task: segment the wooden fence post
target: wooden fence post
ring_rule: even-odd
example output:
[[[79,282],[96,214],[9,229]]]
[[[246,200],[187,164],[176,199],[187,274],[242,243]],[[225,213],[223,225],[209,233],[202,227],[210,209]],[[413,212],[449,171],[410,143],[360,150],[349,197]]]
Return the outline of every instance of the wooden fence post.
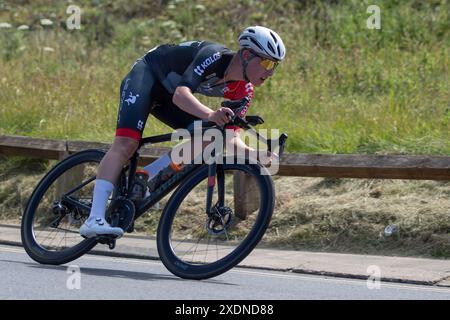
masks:
[[[55,185],[55,200],[60,200],[61,195],[66,192],[70,190],[78,185],[83,181],[84,175],[84,165],[82,166],[77,166],[70,169],[58,178]],[[58,160],[60,161],[69,156],[69,152],[61,152]]]
[[[259,198],[259,192],[257,183],[252,176],[242,172],[235,172],[233,178],[234,188],[234,210],[236,217],[245,220],[247,216],[259,208],[260,199]]]

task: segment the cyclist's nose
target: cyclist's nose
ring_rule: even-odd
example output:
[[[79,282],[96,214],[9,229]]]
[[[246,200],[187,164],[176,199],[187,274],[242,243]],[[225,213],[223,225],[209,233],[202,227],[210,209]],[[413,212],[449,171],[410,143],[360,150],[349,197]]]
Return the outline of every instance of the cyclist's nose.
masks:
[[[267,76],[272,76],[274,72],[274,69],[269,69],[271,70],[266,70],[266,72],[265,72]]]

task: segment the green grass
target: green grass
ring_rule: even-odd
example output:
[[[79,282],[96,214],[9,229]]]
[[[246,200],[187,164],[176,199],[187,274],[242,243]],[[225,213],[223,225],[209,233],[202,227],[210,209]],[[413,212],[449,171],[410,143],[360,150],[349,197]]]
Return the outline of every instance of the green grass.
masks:
[[[450,154],[450,83],[450,4],[446,1],[336,1],[258,1],[250,0],[150,2],[136,1],[77,1],[82,9],[82,30],[67,31],[62,26],[67,18],[65,1],[40,0],[31,2],[0,1],[0,22],[7,22],[16,27],[22,24],[30,24],[31,30],[0,29],[0,133],[55,138],[111,141],[114,134],[119,96],[120,82],[136,59],[157,44],[192,39],[207,39],[226,44],[235,51],[237,34],[247,25],[262,24],[273,28],[282,36],[287,47],[287,57],[272,79],[257,91],[250,113],[262,115],[266,121],[264,128],[277,128],[289,134],[287,152]],[[367,7],[373,3],[381,7],[381,30],[366,29]],[[149,119],[145,134],[168,132],[168,128],[154,119]],[[41,18],[51,18],[56,24],[45,30],[38,25]],[[203,98],[214,109],[221,100]]]

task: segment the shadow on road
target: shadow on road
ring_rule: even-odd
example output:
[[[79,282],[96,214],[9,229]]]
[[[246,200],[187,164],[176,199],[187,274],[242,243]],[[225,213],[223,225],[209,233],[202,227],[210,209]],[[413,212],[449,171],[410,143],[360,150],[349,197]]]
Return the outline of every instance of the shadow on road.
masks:
[[[199,281],[197,280],[193,280],[183,279],[172,275],[156,274],[152,273],[122,270],[102,268],[97,268],[83,267],[78,264],[80,268],[81,273],[85,275],[89,275],[99,277],[118,278],[131,279],[143,281],[168,280],[179,281]],[[56,270],[60,271],[67,272],[68,267],[76,264],[68,265],[61,265],[57,266],[53,265],[46,265],[29,262],[0,259],[1,262],[14,263],[22,264],[34,268],[39,269]],[[238,284],[224,282],[222,281],[211,279],[206,280],[201,280],[202,283],[207,283],[225,285],[229,285],[233,286]]]

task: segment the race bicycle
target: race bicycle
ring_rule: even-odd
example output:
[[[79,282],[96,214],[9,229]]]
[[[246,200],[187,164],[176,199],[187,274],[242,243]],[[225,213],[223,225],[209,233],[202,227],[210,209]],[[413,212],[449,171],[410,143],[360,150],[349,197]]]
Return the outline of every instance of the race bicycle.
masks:
[[[193,161],[183,166],[182,170],[164,182],[148,196],[138,201],[132,200],[131,195],[138,165],[140,148],[145,145],[171,141],[171,133],[141,139],[139,147],[122,171],[115,189],[108,203],[105,219],[113,226],[118,226],[128,232],[133,232],[136,218],[153,214],[149,209],[172,192],[162,211],[156,232],[156,238],[158,254],[165,267],[176,276],[188,279],[205,279],[224,273],[238,264],[252,251],[262,238],[269,224],[274,208],[275,198],[273,180],[261,163],[256,161],[237,161],[236,155],[232,160],[225,153],[213,154],[213,161],[197,164]],[[22,218],[21,233],[23,246],[30,257],[41,264],[59,265],[73,261],[89,251],[99,243],[107,245],[114,250],[116,239],[111,236],[100,236],[95,238],[85,239],[79,235],[79,228],[88,217],[91,209],[93,187],[98,166],[105,154],[104,150],[90,149],[73,154],[56,164],[40,181],[29,199]],[[278,152],[280,159],[283,152],[287,135],[283,134],[277,139],[269,140],[256,132],[253,127],[264,122],[260,116],[247,116],[243,118],[236,116],[249,101],[245,98],[237,101],[223,101],[222,106],[233,108],[235,114],[228,123],[250,131],[271,150],[271,146],[279,147]],[[233,177],[237,172],[254,178],[255,187],[248,191],[257,194],[259,203],[251,214],[243,215],[236,211],[235,201],[244,195],[233,187]],[[225,127],[210,123],[203,123],[202,132],[215,127],[225,136]],[[216,161],[220,156],[222,161]]]

